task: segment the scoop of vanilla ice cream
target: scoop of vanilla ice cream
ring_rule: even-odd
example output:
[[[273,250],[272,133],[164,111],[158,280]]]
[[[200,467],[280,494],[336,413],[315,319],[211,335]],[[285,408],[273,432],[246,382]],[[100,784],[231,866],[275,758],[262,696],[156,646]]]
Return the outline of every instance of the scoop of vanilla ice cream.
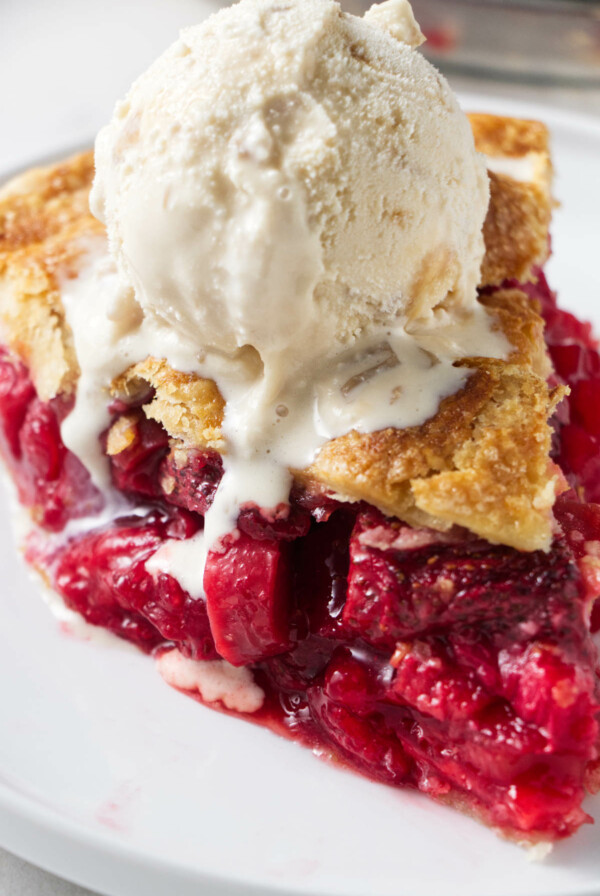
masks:
[[[110,244],[129,298],[133,295],[145,315],[194,337],[202,348],[228,354],[252,345],[266,365],[301,363],[366,331],[391,322],[425,320],[438,308],[473,307],[483,249],[482,228],[489,198],[486,169],[476,154],[469,126],[445,80],[414,48],[423,40],[407,0],[389,0],[373,7],[362,19],[342,13],[335,0],[242,0],[186,31],[135,83],[97,139],[92,211],[107,225]]]

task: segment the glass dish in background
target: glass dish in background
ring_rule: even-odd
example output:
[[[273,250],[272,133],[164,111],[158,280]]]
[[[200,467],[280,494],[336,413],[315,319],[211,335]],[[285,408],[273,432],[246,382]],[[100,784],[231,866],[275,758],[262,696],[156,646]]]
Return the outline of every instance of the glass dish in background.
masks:
[[[421,50],[437,66],[447,71],[523,80],[600,86],[600,0],[412,0],[413,10],[428,41]],[[345,6],[355,12],[361,12],[372,3],[359,0],[348,0]]]

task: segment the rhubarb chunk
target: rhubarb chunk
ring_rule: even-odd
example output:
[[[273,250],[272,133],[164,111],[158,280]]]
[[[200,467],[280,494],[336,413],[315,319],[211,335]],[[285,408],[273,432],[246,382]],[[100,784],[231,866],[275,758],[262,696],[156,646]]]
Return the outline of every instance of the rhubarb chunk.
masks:
[[[212,632],[218,653],[233,665],[244,665],[285,651],[290,645],[288,614],[290,582],[288,552],[284,543],[272,540],[257,541],[237,529],[236,534],[225,536],[219,550],[209,551],[204,578],[206,604]]]

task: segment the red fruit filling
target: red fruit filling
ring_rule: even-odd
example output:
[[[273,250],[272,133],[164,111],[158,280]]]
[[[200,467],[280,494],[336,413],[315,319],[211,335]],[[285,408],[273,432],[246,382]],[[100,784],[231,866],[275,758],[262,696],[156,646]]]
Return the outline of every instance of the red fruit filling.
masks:
[[[89,623],[100,625],[148,650],[166,642],[174,642],[185,655],[195,659],[213,659],[217,657],[211,632],[205,603],[191,598],[173,577],[165,574],[152,575],[146,571],[145,563],[167,539],[186,539],[198,531],[199,521],[183,510],[168,515],[155,510],[142,517],[121,518],[111,526],[71,539],[59,547],[50,547],[38,536],[29,540],[26,557],[30,562],[43,568],[56,590],[62,595],[68,607],[80,613]]]
[[[571,394],[560,405],[555,417],[556,437],[554,445],[554,456],[570,483],[582,499],[589,502],[600,502],[600,391],[600,354],[590,324],[578,320],[574,315],[558,308],[555,294],[550,289],[542,271],[537,271],[537,282],[524,285],[509,283],[522,289],[538,304],[545,322],[545,338],[557,380],[569,386]]]
[[[46,403],[39,401],[25,366],[0,346],[0,450],[16,485],[19,501],[30,510],[35,523],[50,531],[61,531],[69,520],[87,516],[101,509],[103,499],[91,482],[88,472],[76,457],[63,446],[60,434],[60,422],[69,408],[59,399]]]
[[[375,779],[418,789],[480,815],[486,822],[519,839],[566,837],[587,819],[580,803],[598,765],[598,656],[589,633],[589,617],[600,588],[600,508],[594,502],[600,498],[600,428],[595,410],[600,400],[600,358],[589,327],[559,308],[541,273],[537,283],[523,287],[541,307],[556,376],[572,389],[555,418],[554,455],[573,488],[556,503],[557,532],[551,552],[522,553],[457,531],[449,535],[412,529],[366,505],[343,505],[325,496],[293,491],[290,504],[267,513],[254,505],[242,508],[237,529],[209,553],[204,580],[206,600],[192,598],[171,575],[148,571],[147,562],[167,539],[187,539],[200,530],[222,474],[222,461],[215,452],[173,450],[163,429],[136,408],[113,404],[114,419],[127,415],[128,446],[110,459],[113,484],[135,504],[135,514],[96,530],[50,540],[39,530],[29,538],[27,555],[71,607],[91,623],[105,627],[147,650],[174,646],[191,659],[223,658],[236,665],[250,665],[266,696],[263,707],[250,717],[334,756]],[[0,356],[0,443],[21,499],[42,529],[60,532],[70,520],[97,512],[102,501],[84,468],[60,441],[60,422],[68,408],[58,401],[43,404],[37,397],[24,365],[4,351]]]

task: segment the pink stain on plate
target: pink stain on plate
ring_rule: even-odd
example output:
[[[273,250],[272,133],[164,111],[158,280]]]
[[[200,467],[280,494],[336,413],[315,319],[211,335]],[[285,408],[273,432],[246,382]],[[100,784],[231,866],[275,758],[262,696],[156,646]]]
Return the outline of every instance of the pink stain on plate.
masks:
[[[131,810],[139,796],[139,788],[128,784],[123,784],[117,788],[114,795],[102,803],[95,814],[96,820],[105,827],[124,833],[131,829]]]
[[[59,631],[66,637],[76,640],[89,642],[92,638],[87,634],[83,633],[80,628],[65,620],[58,622]]]

